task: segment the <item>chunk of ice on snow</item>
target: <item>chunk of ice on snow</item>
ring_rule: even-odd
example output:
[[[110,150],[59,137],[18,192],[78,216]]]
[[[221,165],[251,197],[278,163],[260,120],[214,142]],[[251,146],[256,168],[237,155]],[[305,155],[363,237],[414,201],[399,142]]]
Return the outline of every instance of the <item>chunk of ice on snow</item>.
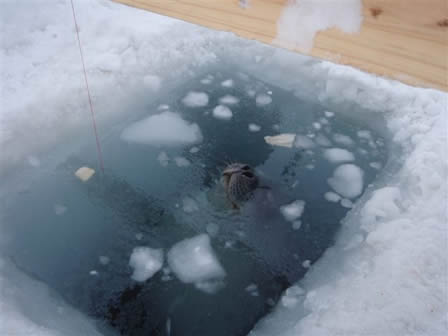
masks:
[[[121,135],[122,139],[128,142],[158,146],[172,146],[189,145],[201,142],[202,140],[202,134],[198,125],[194,123],[190,123],[181,118],[181,116],[172,112],[167,111],[149,117],[133,124],[124,129]]]
[[[257,106],[264,106],[270,104],[272,101],[272,97],[270,95],[264,94],[258,94],[256,97],[256,102]]]
[[[219,99],[220,104],[233,105],[237,104],[239,103],[239,99],[237,97],[230,95],[225,95]]]
[[[309,149],[314,147],[315,145],[314,141],[308,137],[303,135],[297,135],[295,138],[294,146],[301,149]]]
[[[129,264],[134,270],[132,275],[132,279],[140,282],[148,280],[150,278],[163,267],[163,253],[162,249],[154,249],[147,247],[135,247],[130,257]]]
[[[363,187],[363,171],[357,166],[353,164],[343,164],[335,169],[332,177],[327,180],[328,184],[339,194],[346,198],[353,198],[358,196],[362,193]]]
[[[281,206],[280,209],[281,214],[282,214],[287,221],[294,221],[301,217],[303,213],[305,206],[305,202],[302,200],[297,200],[289,204]]]
[[[226,275],[226,272],[215,255],[210,244],[210,238],[205,233],[191,238],[183,240],[175,244],[169,251],[167,256],[168,264],[175,275],[184,283],[203,283],[207,281],[223,279]]]
[[[234,81],[232,79],[228,79],[224,81],[220,84],[224,87],[233,87],[234,85]]]
[[[324,158],[333,163],[338,163],[354,161],[355,157],[352,153],[345,149],[337,148],[332,148],[324,150],[323,154]]]
[[[200,92],[190,91],[182,100],[183,104],[189,107],[203,107],[207,105],[208,105],[209,99],[208,95],[204,92]]]
[[[261,130],[261,127],[260,126],[256,124],[250,123],[248,126],[249,131],[253,132],[257,132]]]
[[[231,110],[226,106],[222,105],[219,105],[215,107],[213,111],[213,116],[218,119],[225,120],[229,120],[232,118],[233,114]]]
[[[264,138],[265,142],[271,145],[285,147],[291,148],[293,146],[294,140],[296,136],[295,134],[285,133],[284,134],[280,134],[275,136],[265,136]]]

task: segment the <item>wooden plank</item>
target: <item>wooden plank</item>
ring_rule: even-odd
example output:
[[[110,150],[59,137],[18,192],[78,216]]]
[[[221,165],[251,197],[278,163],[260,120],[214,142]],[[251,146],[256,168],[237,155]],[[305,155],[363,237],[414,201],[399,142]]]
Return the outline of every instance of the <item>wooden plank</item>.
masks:
[[[399,80],[415,86],[430,87],[448,91],[448,0],[363,0],[363,11],[364,19],[360,34],[345,34],[335,28],[318,33],[315,39],[313,48],[309,54],[313,56],[356,67],[369,72]],[[231,31],[243,37],[275,45],[274,41],[277,31],[277,21],[288,0],[251,0],[249,9],[240,8],[239,0],[112,0],[118,2],[219,30]]]

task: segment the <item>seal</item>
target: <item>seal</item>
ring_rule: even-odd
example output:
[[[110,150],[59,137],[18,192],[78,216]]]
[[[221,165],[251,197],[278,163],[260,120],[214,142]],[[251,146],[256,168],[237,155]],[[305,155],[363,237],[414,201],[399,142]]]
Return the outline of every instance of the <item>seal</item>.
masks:
[[[231,163],[223,171],[221,177],[221,183],[225,190],[228,199],[231,203],[234,209],[239,209],[242,204],[253,196],[253,192],[259,187],[259,180],[254,171],[249,165],[241,163]]]

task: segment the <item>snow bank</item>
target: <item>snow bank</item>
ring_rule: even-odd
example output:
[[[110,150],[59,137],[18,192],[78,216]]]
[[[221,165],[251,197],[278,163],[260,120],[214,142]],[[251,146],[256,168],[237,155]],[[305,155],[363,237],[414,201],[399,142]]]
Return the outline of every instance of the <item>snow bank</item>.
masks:
[[[214,253],[210,244],[210,240],[209,236],[205,234],[201,234],[192,238],[186,239],[174,245],[169,251],[167,257],[168,262],[173,272],[182,282],[189,283],[195,283],[197,288],[211,294],[217,288],[217,284],[221,284],[221,280],[227,275]]]
[[[141,282],[148,280],[150,278],[162,268],[164,258],[162,249],[154,249],[147,247],[135,247],[130,257],[129,264],[134,270],[132,275],[132,279]]]
[[[314,38],[317,32],[336,27],[347,33],[354,33],[359,31],[362,23],[362,4],[360,0],[292,0],[289,4],[283,11],[277,23],[277,33],[276,42],[282,46],[291,49],[297,48],[303,51],[308,51],[312,49]]]
[[[124,129],[121,135],[122,139],[128,142],[158,146],[178,146],[195,144],[202,141],[202,134],[198,125],[194,123],[191,124],[184,120],[177,114],[167,111],[160,114],[154,115],[133,124]]]

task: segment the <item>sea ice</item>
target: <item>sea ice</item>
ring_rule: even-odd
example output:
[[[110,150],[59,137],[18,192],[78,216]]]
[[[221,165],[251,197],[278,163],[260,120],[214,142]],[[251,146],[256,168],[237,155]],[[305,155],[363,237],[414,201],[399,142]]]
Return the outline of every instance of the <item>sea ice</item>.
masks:
[[[197,202],[193,199],[189,197],[187,197],[182,200],[183,206],[183,210],[184,212],[191,213],[199,210],[199,208]]]
[[[250,123],[248,126],[249,131],[253,132],[257,132],[261,130],[261,126],[258,125],[253,123]]]
[[[324,158],[333,163],[337,163],[348,162],[354,161],[355,159],[354,155],[352,153],[345,149],[337,148],[332,148],[324,150],[323,154]]]
[[[315,147],[315,144],[313,140],[306,136],[302,135],[296,135],[294,145],[296,148],[305,149],[309,149]]]
[[[157,159],[162,166],[166,167],[168,164],[170,160],[166,152],[162,151],[163,152],[160,152],[157,158]]]
[[[197,147],[195,146],[193,147],[188,151],[193,154],[199,152],[200,149]]]
[[[284,134],[280,134],[275,136],[265,136],[264,138],[265,142],[271,145],[291,148],[293,146],[294,140],[297,136],[295,134],[285,133]]]
[[[300,220],[295,220],[294,222],[293,220],[292,226],[293,230],[299,230],[302,224],[302,221]]]
[[[335,193],[330,191],[331,192],[326,192],[324,195],[325,199],[330,202],[338,202],[342,199],[341,198],[338,194]]]
[[[324,113],[327,118],[330,118],[334,116],[334,112],[326,111]]]
[[[191,165],[191,162],[185,158],[183,157],[181,157],[177,156],[179,157],[174,157],[174,161],[178,167],[186,167]]]
[[[230,105],[234,105],[239,103],[239,99],[237,97],[230,95],[225,95],[219,99],[220,104]]]
[[[349,136],[337,133],[333,135],[333,140],[338,143],[342,145],[348,146],[352,146],[355,144],[353,140]]]
[[[301,217],[304,211],[305,206],[305,202],[302,200],[296,200],[289,204],[281,206],[280,209],[281,214],[282,214],[287,221],[294,221]]]
[[[200,92],[190,91],[182,100],[183,104],[187,106],[192,108],[199,107],[203,107],[207,105],[208,105],[209,99],[208,95],[204,92]]]
[[[128,142],[158,146],[172,146],[189,145],[201,142],[202,140],[202,134],[198,125],[194,123],[190,123],[186,121],[179,115],[172,112],[167,111],[149,117],[133,124],[124,129],[121,135],[122,139]]]
[[[162,249],[154,249],[147,247],[135,247],[130,257],[129,262],[130,267],[134,269],[133,273],[131,277],[136,281],[142,282],[147,280],[150,278],[162,268],[164,258]]]
[[[320,133],[315,137],[314,141],[315,141],[318,145],[323,147],[327,147],[331,146],[331,143],[329,139],[324,135]]]
[[[343,164],[335,169],[332,176],[327,180],[329,185],[339,194],[346,198],[354,198],[358,196],[362,193],[363,187],[363,171],[357,166],[353,164]]]
[[[102,265],[106,265],[110,262],[110,258],[106,256],[99,256],[99,261]]]
[[[210,243],[210,237],[206,234],[200,234],[200,235],[180,241],[173,246],[169,251],[167,256],[168,264],[175,275],[184,283],[195,283],[201,286],[210,281],[222,280],[226,275],[225,271],[214,253]]]
[[[232,79],[228,79],[224,81],[220,84],[224,87],[225,87],[229,88],[234,86],[234,81]]]
[[[232,112],[227,106],[223,105],[219,105],[215,107],[213,111],[213,116],[218,119],[225,120],[229,120],[232,118],[233,114]]]
[[[264,106],[270,104],[272,101],[272,97],[266,94],[258,94],[256,97],[256,102],[257,106]]]
[[[143,78],[143,82],[144,86],[152,91],[156,92],[160,89],[161,85],[161,80],[158,76],[152,75],[147,75]]]

